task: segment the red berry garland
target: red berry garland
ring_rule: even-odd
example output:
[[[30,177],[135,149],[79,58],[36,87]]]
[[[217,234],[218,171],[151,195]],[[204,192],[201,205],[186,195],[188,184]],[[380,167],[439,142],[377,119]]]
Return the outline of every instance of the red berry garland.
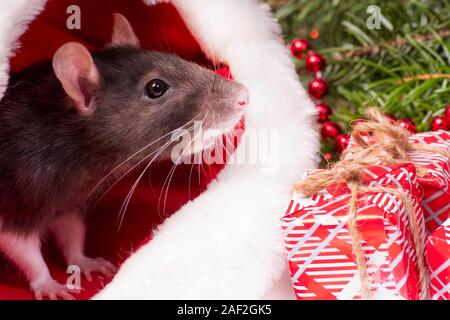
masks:
[[[305,63],[304,63],[306,71],[313,74],[323,70],[325,67],[326,63],[323,57],[319,54],[315,53],[310,53],[305,59]]]
[[[324,158],[327,162],[332,160],[333,159],[333,155],[330,153],[325,153],[323,156]]]
[[[292,41],[290,48],[293,56],[301,60],[307,52],[304,63],[305,70],[309,73],[314,74],[314,78],[309,82],[308,91],[311,97],[316,100],[317,122],[322,123],[321,134],[323,140],[334,139],[335,149],[338,153],[342,152],[348,144],[348,138],[346,142],[347,135],[343,134],[341,128],[336,124],[330,121],[329,118],[332,113],[331,107],[319,100],[324,97],[328,91],[329,85],[322,77],[321,73],[324,69],[327,63],[321,54],[311,51],[311,47],[308,41],[304,39],[297,38]],[[324,156],[327,161],[331,160],[333,157],[331,153],[326,153]]]
[[[417,129],[414,123],[411,121],[407,119],[399,119],[401,120],[397,120],[396,123],[397,125],[407,130],[413,134],[417,132]]]
[[[433,118],[431,124],[431,130],[434,131],[442,130],[446,130],[448,126],[448,124],[444,117],[438,117],[440,116]]]
[[[332,111],[330,107],[326,104],[322,102],[321,102],[316,105],[316,109],[318,116],[318,121],[322,123],[323,123],[328,120],[329,117],[332,113]]]
[[[308,40],[298,38],[292,41],[290,48],[292,53],[297,59],[302,59],[306,53],[304,64],[306,72],[314,74],[314,78],[309,82],[308,89],[310,96],[316,100],[317,122],[322,123],[321,134],[323,140],[334,139],[334,148],[337,153],[342,153],[348,145],[349,135],[343,134],[339,126],[328,119],[333,112],[328,105],[319,100],[327,94],[329,88],[328,84],[322,77],[322,72],[326,66],[326,62],[323,56],[318,53],[313,52]],[[446,108],[443,116],[432,118],[431,127],[433,131],[450,129],[450,103]],[[417,126],[409,119],[398,119],[392,114],[385,115],[392,120],[392,123],[398,125],[412,133],[417,133]],[[332,155],[327,152],[324,156],[326,160],[332,159]],[[355,120],[354,125],[357,125]]]
[[[385,115],[385,116],[391,120],[393,121],[391,122],[396,122],[398,120],[393,114],[389,113]]]
[[[317,99],[324,97],[328,90],[328,85],[325,80],[324,80],[320,78],[314,78],[309,84],[309,92],[311,96]]]
[[[341,132],[341,131],[340,127],[336,124],[330,121],[326,121],[323,125],[321,131],[321,135],[323,139],[323,140],[327,140],[329,138],[334,138],[338,136]]]
[[[346,134],[339,134],[339,135],[335,137],[335,151],[338,153],[342,153],[347,147],[349,143],[350,137]]]
[[[302,59],[304,53],[308,51],[310,49],[310,45],[309,42],[303,39],[298,39],[300,38],[293,40],[291,44],[291,51],[294,56],[299,59]]]

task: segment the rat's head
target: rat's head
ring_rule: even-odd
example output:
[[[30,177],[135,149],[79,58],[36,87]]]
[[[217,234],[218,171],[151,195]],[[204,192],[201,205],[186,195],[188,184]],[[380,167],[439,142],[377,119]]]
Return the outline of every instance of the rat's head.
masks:
[[[91,54],[83,45],[76,43],[69,43],[62,46],[55,54],[53,60],[53,69],[77,112],[93,123],[97,123],[102,130],[96,134],[112,143],[118,143],[141,148],[156,140],[155,147],[169,143],[173,132],[180,128],[190,129],[202,122],[203,129],[218,129],[223,132],[233,129],[242,116],[249,99],[247,89],[240,83],[228,80],[203,67],[184,60],[174,55],[140,49],[138,40],[128,22],[123,16],[116,14],[111,48]],[[113,136],[115,141],[110,141]]]

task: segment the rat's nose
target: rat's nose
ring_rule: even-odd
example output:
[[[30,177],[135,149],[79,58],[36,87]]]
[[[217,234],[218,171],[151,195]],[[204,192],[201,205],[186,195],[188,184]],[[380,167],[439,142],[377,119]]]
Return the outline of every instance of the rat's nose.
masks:
[[[241,86],[237,94],[236,99],[236,108],[242,108],[248,105],[249,103],[249,93],[247,89],[243,86]]]

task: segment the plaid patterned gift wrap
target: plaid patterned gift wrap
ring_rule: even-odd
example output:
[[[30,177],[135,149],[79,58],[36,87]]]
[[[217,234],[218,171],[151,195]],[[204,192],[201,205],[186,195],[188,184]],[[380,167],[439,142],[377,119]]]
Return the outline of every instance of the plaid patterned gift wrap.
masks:
[[[435,149],[434,151],[415,151],[410,153],[411,161],[417,167],[425,170],[425,176],[418,176],[418,181],[423,189],[423,196],[422,205],[424,209],[425,221],[427,232],[429,235],[444,222],[449,217],[450,209],[450,159],[438,150],[446,150],[450,152],[450,133],[443,130],[435,132],[428,132],[411,135],[409,140],[414,144],[418,144],[428,146]],[[361,137],[369,144],[374,142],[371,138],[367,136]],[[357,143],[351,138],[348,148],[357,146]]]
[[[412,208],[414,221],[410,221],[411,216],[407,214],[407,207],[395,193],[383,192],[359,192],[357,198],[356,225],[358,230],[371,299],[420,299],[424,284],[420,282],[426,272],[423,263],[418,267],[418,260],[412,229],[413,225],[422,250],[425,244],[425,229],[415,168],[411,163],[395,166],[376,165],[367,168],[363,171],[366,186],[396,189],[405,196]],[[355,239],[349,230],[348,219],[351,192],[346,184],[334,184],[310,198],[305,198],[298,194],[293,195],[286,214],[282,221],[282,226],[288,257],[289,268],[294,289],[298,299],[362,299],[362,270],[354,251]],[[314,176],[314,171],[307,173]]]
[[[429,236],[426,244],[430,278],[430,297],[434,300],[450,300],[450,219],[447,219],[439,228],[435,230],[431,236]]]
[[[411,160],[415,165],[426,169],[426,175],[418,178],[419,183],[423,189],[423,196],[422,205],[424,209],[426,227],[429,235],[435,230],[449,217],[450,207],[450,159],[443,155],[438,153],[418,151],[411,153]],[[442,148],[450,151],[450,133],[446,131],[441,130],[436,132],[432,132],[422,133],[411,136],[410,140],[415,143],[427,145],[431,147]]]

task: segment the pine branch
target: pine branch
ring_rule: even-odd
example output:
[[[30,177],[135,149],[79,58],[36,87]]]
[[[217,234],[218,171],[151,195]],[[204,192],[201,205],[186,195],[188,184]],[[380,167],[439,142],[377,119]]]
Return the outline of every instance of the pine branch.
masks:
[[[422,74],[424,75],[419,75],[408,77],[406,77],[396,82],[396,84],[399,84],[417,80],[422,80],[441,79],[450,79],[450,74]]]
[[[387,47],[399,48],[407,44],[408,44],[408,40],[403,37],[398,36],[396,39],[385,44],[376,44],[371,46],[367,46],[358,48],[344,48],[341,52],[337,52],[333,54],[333,61],[338,62],[350,59],[357,57],[362,57],[369,56],[374,54],[378,54]],[[432,33],[427,34],[419,34],[413,36],[414,41],[419,42],[425,42],[432,41],[436,39],[436,35]],[[438,36],[442,39],[450,38],[450,30],[445,29],[438,32]],[[346,51],[343,54],[342,51]]]
[[[292,0],[290,1],[272,1],[287,41],[296,37],[309,38],[311,30],[317,30],[318,38],[314,40],[309,39],[315,51],[320,51],[326,58],[328,65],[323,74],[330,84],[330,93],[324,98],[326,102],[334,108],[334,120],[347,127],[352,120],[361,117],[366,107],[375,105],[399,117],[406,117],[413,120],[420,131],[429,130],[429,125],[432,117],[441,114],[450,101],[450,42],[450,2],[446,0],[410,0],[394,1],[334,0],[330,1],[312,0]],[[378,5],[381,10],[382,29],[369,30],[367,26],[368,5]],[[301,78],[306,87],[311,77],[304,73],[303,61],[295,60]]]

